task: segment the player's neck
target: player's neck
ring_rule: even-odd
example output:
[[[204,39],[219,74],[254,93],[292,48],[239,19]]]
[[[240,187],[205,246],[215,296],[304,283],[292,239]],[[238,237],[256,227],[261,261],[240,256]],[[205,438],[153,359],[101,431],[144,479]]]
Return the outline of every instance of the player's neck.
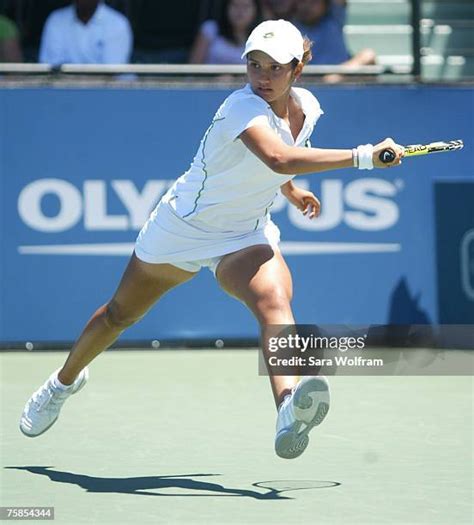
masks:
[[[269,103],[274,113],[279,117],[286,120],[289,116],[290,92],[290,90],[286,91],[281,97]]]

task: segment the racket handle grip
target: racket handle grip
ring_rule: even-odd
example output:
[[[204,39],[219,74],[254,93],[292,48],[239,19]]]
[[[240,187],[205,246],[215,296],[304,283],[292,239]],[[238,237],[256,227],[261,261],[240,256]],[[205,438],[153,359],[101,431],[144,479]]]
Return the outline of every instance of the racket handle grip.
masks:
[[[393,161],[396,157],[395,153],[390,149],[384,149],[379,155],[379,159],[382,163],[386,163],[387,164]]]

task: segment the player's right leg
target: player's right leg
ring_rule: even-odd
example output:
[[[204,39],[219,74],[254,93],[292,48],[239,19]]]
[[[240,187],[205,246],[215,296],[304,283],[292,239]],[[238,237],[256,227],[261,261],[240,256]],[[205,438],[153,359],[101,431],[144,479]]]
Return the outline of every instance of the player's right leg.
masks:
[[[88,374],[87,365],[100,353],[110,346],[124,330],[142,318],[161,296],[171,289],[191,279],[196,273],[186,271],[169,264],[149,264],[138,259],[134,253],[127,267],[116,292],[110,301],[98,309],[88,322],[79,338],[74,345],[63,367],[52,374],[48,380],[34,393],[25,406],[20,422],[20,430],[29,437],[35,437],[43,433],[53,425],[65,400],[71,395],[79,391],[87,381]]]

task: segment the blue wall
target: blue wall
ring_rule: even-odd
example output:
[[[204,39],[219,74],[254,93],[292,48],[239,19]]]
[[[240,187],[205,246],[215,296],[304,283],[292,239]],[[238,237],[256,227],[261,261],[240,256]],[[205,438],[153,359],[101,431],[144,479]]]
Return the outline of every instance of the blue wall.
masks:
[[[201,137],[221,101],[229,94],[228,90],[87,90],[39,88],[0,91],[0,341],[60,341],[74,339],[91,313],[111,296],[128,259],[125,255],[74,255],[37,253],[52,246],[99,245],[98,252],[129,253],[141,222],[169,183],[187,169]],[[472,90],[438,87],[315,87],[314,91],[325,112],[312,137],[313,146],[346,148],[391,136],[402,144],[461,138],[468,142],[463,152],[405,160],[399,169],[368,172],[344,170],[297,178],[320,195],[324,213],[319,221],[308,222],[280,201],[273,216],[281,230],[288,262],[294,277],[296,317],[300,323],[350,324],[437,321],[434,182],[438,177],[474,180],[472,160]],[[141,323],[129,330],[123,339],[235,337],[251,337],[257,334],[256,324],[243,307],[220,291],[209,271],[202,271],[198,277],[166,296]],[[347,253],[347,243],[363,243],[366,253]]]

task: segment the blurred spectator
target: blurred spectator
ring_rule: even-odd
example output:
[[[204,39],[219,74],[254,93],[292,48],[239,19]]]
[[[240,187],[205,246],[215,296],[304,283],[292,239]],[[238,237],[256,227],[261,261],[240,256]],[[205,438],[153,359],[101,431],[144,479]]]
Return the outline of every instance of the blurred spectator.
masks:
[[[52,12],[46,21],[42,36],[39,57],[39,62],[57,65],[68,63],[87,64],[121,64],[129,62],[132,50],[133,35],[129,22],[125,16],[98,0],[76,0],[69,6]]]
[[[221,14],[218,20],[208,20],[203,23],[193,45],[190,55],[190,63],[221,64],[242,64],[241,55],[244,51],[245,43],[251,31],[261,20],[261,12],[258,0],[225,0],[222,5]]]
[[[295,5],[295,0],[262,0],[262,6],[263,18],[266,20],[276,20],[280,19],[291,20],[293,17]]]
[[[19,41],[18,29],[13,22],[0,14],[0,62],[10,62],[17,63],[23,61],[22,53]]]
[[[363,50],[351,57],[348,51],[344,40],[343,29],[345,18],[346,0],[296,0],[294,23],[303,34],[307,36],[314,42],[313,57],[310,64],[321,65],[367,65],[375,63],[375,52],[370,49]]]

